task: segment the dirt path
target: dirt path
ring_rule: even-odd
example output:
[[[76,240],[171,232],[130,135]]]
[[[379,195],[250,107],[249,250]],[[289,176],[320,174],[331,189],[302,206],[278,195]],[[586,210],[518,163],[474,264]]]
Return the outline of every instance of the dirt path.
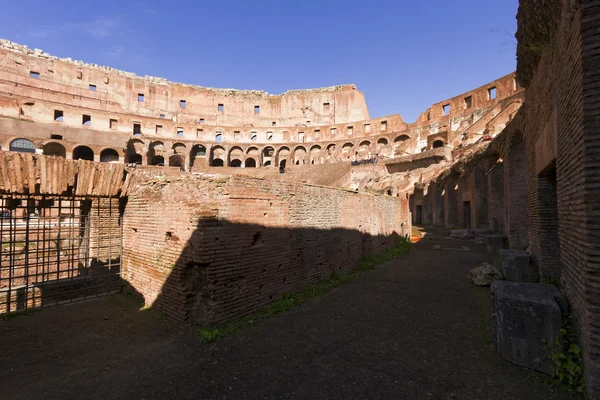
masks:
[[[490,257],[475,243],[443,239],[445,232],[435,230],[435,235],[418,243],[410,254],[389,262],[320,298],[211,344],[202,344],[191,329],[174,327],[152,311],[138,311],[139,305],[126,296],[116,296],[102,300],[46,310],[0,322],[1,363],[0,368],[0,398],[6,399],[388,399],[565,399],[570,397],[546,386],[543,377],[504,361],[495,351],[491,341],[489,289],[475,287],[464,278],[467,271]]]

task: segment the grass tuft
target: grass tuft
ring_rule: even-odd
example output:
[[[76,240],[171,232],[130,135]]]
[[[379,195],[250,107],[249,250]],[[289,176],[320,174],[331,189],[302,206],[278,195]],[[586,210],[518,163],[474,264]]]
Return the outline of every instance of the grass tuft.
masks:
[[[355,279],[363,272],[371,270],[385,262],[398,257],[410,250],[411,246],[410,238],[406,236],[400,239],[397,244],[379,254],[367,257],[361,260],[357,268],[348,273],[339,273],[333,270],[329,278],[316,284],[312,284],[305,287],[300,291],[295,293],[286,292],[281,299],[273,302],[266,307],[262,308],[250,315],[235,321],[228,322],[206,329],[200,329],[199,334],[203,342],[214,342],[230,334],[237,332],[243,328],[270,317],[284,312],[308,301],[309,299],[323,295],[342,284]]]

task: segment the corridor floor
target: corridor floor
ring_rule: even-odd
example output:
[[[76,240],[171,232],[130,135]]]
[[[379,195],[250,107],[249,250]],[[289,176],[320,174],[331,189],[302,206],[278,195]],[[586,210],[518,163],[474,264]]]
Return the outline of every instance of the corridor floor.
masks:
[[[468,270],[492,258],[475,242],[446,239],[447,231],[435,230],[414,246],[410,253],[387,263],[302,306],[252,326],[212,344],[202,343],[193,329],[174,326],[153,311],[138,311],[139,305],[130,297],[121,295],[95,301],[51,309],[0,321],[0,337],[2,360],[0,371],[0,399],[409,399],[566,399],[571,397],[556,387],[550,388],[544,376],[510,364],[497,355],[491,340],[489,288],[475,287],[464,277]]]

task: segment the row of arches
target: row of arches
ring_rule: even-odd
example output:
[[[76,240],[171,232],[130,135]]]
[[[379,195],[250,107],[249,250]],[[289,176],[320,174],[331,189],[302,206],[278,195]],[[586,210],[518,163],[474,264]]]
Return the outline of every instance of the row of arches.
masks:
[[[36,145],[31,141],[24,138],[18,138],[11,141],[9,145],[9,150],[12,151],[26,153],[36,153]],[[57,142],[48,142],[41,147],[42,153],[41,154],[66,158],[67,152],[65,147],[61,144]],[[94,151],[90,147],[83,145],[73,147],[72,154],[72,159],[77,160],[85,160],[94,161],[95,157]],[[115,150],[111,148],[106,148],[101,151],[99,157],[100,162],[119,162],[119,153]]]

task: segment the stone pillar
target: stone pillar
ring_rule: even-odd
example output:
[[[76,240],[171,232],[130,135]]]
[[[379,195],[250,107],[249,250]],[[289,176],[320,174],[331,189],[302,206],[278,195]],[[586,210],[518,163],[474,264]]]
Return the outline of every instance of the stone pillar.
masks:
[[[504,164],[500,162],[494,165],[487,174],[487,192],[488,214],[488,227],[493,233],[500,234],[504,234],[504,223],[505,219],[504,212]]]
[[[509,239],[509,248],[525,249],[529,245],[528,230],[527,187],[526,176],[526,150],[525,141],[509,149],[508,154],[504,161],[505,205],[505,233]]]

